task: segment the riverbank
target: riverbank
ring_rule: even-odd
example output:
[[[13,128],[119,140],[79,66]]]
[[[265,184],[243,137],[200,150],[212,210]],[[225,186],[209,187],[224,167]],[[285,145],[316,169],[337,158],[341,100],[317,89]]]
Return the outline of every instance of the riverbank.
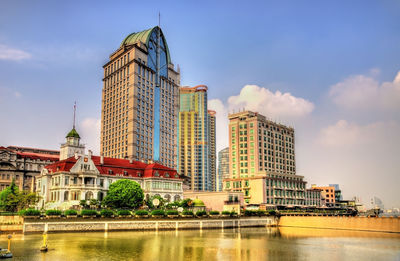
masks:
[[[327,217],[321,216],[281,216],[279,220],[278,226],[283,227],[315,228],[322,229],[350,230],[361,231],[379,232],[392,233],[400,233],[400,218],[388,217],[375,217],[371,218],[365,217],[347,217],[341,216],[335,217],[331,216]]]

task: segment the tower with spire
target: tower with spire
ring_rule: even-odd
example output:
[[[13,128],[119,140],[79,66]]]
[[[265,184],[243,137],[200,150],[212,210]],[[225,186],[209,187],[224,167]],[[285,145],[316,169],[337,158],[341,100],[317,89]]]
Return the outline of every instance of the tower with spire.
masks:
[[[76,154],[81,155],[83,155],[85,151],[85,146],[82,144],[80,144],[80,136],[76,130],[75,126],[76,108],[76,101],[74,105],[73,127],[73,128],[66,136],[66,142],[61,145],[60,152],[60,160],[63,160],[73,156]]]

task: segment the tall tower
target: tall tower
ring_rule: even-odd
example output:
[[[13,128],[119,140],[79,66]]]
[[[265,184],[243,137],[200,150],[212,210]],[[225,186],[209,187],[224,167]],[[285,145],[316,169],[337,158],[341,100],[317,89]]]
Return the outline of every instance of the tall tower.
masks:
[[[212,186],[212,190],[214,191],[218,191],[218,182],[216,170],[216,116],[215,118],[216,112],[212,110],[208,110],[208,117],[209,137],[209,149],[210,169],[210,173]]]
[[[218,152],[218,166],[217,183],[217,187],[218,191],[222,191],[222,180],[225,179],[229,178],[229,147],[226,147]]]
[[[207,110],[207,86],[203,85],[194,87],[184,87],[180,88],[180,104],[179,121],[178,144],[178,172],[190,178],[189,188],[194,191],[214,191],[215,169],[215,112]]]
[[[136,160],[157,161],[171,168],[176,168],[177,145],[177,122],[179,106],[178,93],[179,95],[180,76],[179,72],[175,70],[170,58],[170,54],[166,40],[160,27],[158,26],[144,31],[128,35],[122,42],[119,48],[110,55],[110,61],[103,66],[104,70],[102,101],[101,136],[101,154],[108,157],[121,158],[128,158]]]

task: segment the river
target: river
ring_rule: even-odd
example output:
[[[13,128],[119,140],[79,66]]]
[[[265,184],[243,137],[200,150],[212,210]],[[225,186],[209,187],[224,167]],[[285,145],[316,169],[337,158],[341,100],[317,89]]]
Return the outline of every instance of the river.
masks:
[[[13,235],[11,249],[14,255],[14,260],[107,260],[203,260],[209,261],[216,260],[353,260],[400,260],[400,234],[368,232],[344,231],[324,229],[283,228],[250,228],[194,231],[120,232],[60,233],[48,234],[48,241],[49,250],[46,254],[39,251],[42,241],[42,235],[38,234],[25,235],[19,234]],[[0,246],[7,247],[7,235],[1,234],[0,239]]]

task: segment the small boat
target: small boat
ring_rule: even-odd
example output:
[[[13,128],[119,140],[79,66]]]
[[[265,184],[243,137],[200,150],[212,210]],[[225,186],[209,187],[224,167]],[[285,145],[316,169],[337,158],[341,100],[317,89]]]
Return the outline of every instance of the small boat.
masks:
[[[12,258],[13,256],[13,254],[9,251],[7,250],[9,249],[1,249],[0,247],[0,256],[1,260],[3,258]]]

